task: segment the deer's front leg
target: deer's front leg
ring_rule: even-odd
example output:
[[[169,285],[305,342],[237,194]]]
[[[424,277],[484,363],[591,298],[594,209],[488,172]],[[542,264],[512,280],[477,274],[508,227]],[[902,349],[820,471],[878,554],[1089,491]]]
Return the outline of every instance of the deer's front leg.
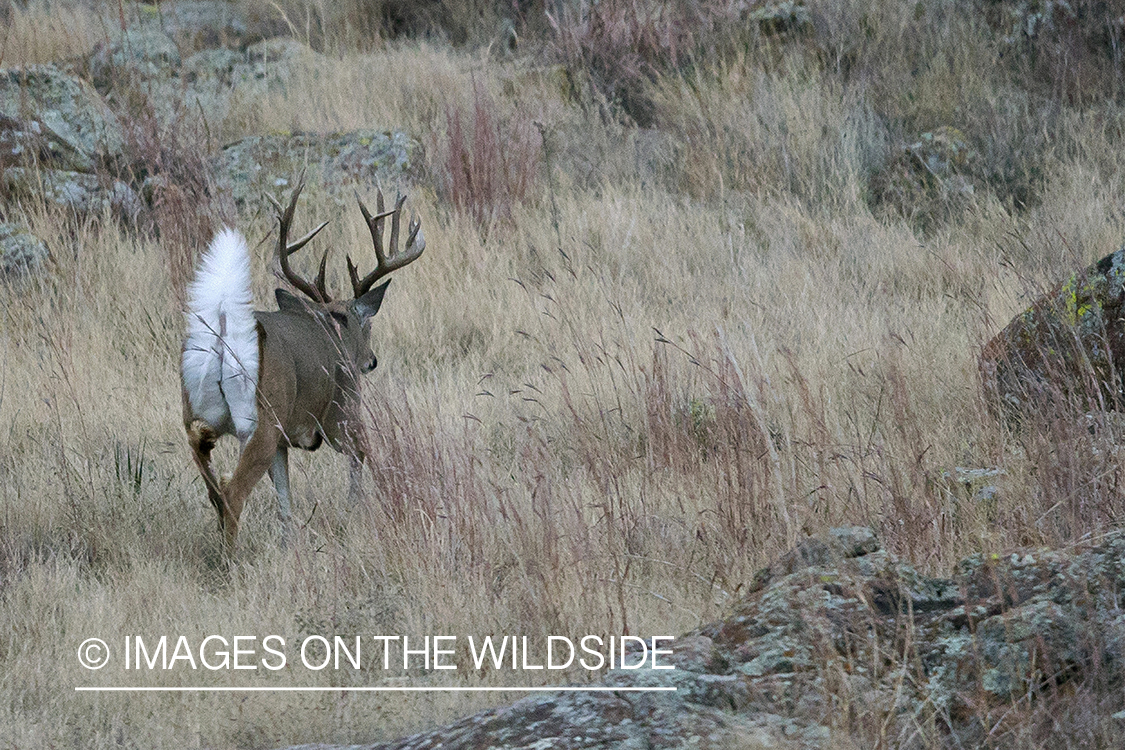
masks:
[[[278,511],[280,519],[286,524],[290,521],[291,515],[290,490],[288,468],[288,448],[283,442],[277,447],[269,473],[278,495]]]
[[[274,455],[273,460],[269,473],[278,495],[278,512],[282,525],[282,546],[287,546],[291,536],[291,517],[290,494],[288,467],[288,448],[283,441],[278,447]]]

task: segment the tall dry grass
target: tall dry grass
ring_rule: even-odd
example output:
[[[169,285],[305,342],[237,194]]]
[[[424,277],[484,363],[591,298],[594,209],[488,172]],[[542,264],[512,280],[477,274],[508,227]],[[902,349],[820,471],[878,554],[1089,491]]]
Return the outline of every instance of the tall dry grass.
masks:
[[[887,6],[864,45],[740,53],[682,72],[659,70],[640,84],[659,130],[644,132],[605,116],[544,65],[422,42],[349,52],[344,32],[330,57],[311,57],[285,88],[234,106],[215,139],[272,130],[403,126],[429,141],[428,176],[412,189],[411,205],[423,218],[429,250],[396,280],[372,336],[381,367],[368,379],[366,406],[371,430],[366,502],[347,507],[344,460],[326,451],[292,456],[296,533],[284,548],[268,481],[251,496],[237,561],[229,569],[219,560],[214,516],[183,439],[177,374],[182,320],[176,298],[182,259],[163,238],[97,216],[80,222],[31,203],[6,209],[49,242],[50,273],[0,290],[0,631],[0,743],[12,746],[264,747],[297,742],[365,742],[446,721],[502,697],[327,695],[94,695],[72,693],[75,684],[340,686],[385,683],[382,671],[262,674],[85,672],[73,656],[85,637],[281,633],[291,644],[304,635],[667,634],[719,617],[756,570],[804,536],[837,524],[871,524],[891,550],[940,575],[966,554],[1026,544],[1073,544],[1121,523],[1120,459],[1112,423],[1058,422],[1033,435],[1010,433],[983,409],[974,359],[981,343],[1062,273],[1114,249],[1124,231],[1120,110],[1089,112],[1057,104],[1050,139],[1064,147],[1036,157],[1035,201],[1012,201],[1002,178],[926,235],[867,208],[867,182],[902,132],[932,118],[985,112],[955,102],[1011,101],[1009,85],[976,66],[921,70],[913,99],[903,96],[891,33],[918,23]],[[340,207],[310,184],[300,220],[333,219],[318,243],[365,257],[370,241],[354,207]],[[271,304],[271,222],[245,215],[239,223],[251,240],[258,305]],[[416,685],[527,684],[527,675],[418,672],[398,677]],[[183,146],[141,128],[153,168],[183,168]],[[958,479],[957,467],[1000,469],[994,495],[980,496]],[[1068,704],[1062,719],[1089,728],[1097,696]],[[171,208],[165,235],[217,215]],[[977,38],[947,18],[928,43]],[[886,74],[875,83],[856,74],[864,59]],[[1028,166],[1017,148],[1002,148],[1017,170]],[[227,443],[216,460],[233,467],[235,446]],[[839,723],[840,740],[864,729]]]
[[[10,0],[0,7],[0,67],[15,67],[23,65],[47,63],[70,59],[91,51],[98,41],[107,37],[107,20],[86,2],[50,2],[46,0],[31,0],[27,2],[14,2]]]

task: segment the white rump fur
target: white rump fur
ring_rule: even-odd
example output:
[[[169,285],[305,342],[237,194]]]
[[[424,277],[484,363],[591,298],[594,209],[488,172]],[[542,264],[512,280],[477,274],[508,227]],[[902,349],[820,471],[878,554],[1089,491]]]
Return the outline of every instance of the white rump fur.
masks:
[[[195,415],[220,432],[229,425],[244,445],[257,427],[256,392],[259,363],[259,345],[252,303],[249,253],[245,239],[235,230],[225,228],[217,234],[201,260],[194,281],[189,285],[186,316],[187,331],[182,360],[183,380],[191,407]]]

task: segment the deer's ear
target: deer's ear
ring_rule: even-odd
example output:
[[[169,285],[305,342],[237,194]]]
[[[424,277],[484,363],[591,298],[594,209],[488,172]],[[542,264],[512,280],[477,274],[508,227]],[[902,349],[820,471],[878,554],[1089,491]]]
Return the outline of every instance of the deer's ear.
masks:
[[[388,280],[376,288],[372,289],[355,300],[351,303],[352,308],[359,317],[364,320],[374,316],[380,308],[390,280]]]
[[[275,289],[275,297],[280,311],[299,312],[308,312],[309,304],[298,297],[281,288]]]

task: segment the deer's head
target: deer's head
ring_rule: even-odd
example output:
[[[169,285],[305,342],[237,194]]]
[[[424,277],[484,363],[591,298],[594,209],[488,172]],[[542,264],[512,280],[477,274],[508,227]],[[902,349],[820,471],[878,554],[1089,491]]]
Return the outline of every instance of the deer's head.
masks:
[[[398,250],[401,212],[406,196],[399,195],[392,210],[384,210],[384,198],[381,190],[377,192],[376,214],[372,215],[357,194],[357,200],[373,241],[377,266],[362,279],[348,254],[347,265],[353,293],[353,298],[335,300],[328,294],[325,282],[327,251],[323,254],[315,282],[311,283],[294,272],[289,263],[289,256],[299,250],[328,224],[323,223],[295,242],[289,243],[287,239],[297,201],[304,184],[302,177],[294,190],[290,202],[285,209],[271,196],[267,196],[275,207],[280,225],[278,251],[283,276],[306,298],[298,297],[281,288],[274,292],[281,311],[315,316],[331,336],[344,361],[364,374],[376,368],[377,360],[370,347],[370,321],[380,308],[390,280],[374,286],[382,278],[419,258],[426,247],[419,220],[411,217],[406,242],[402,250]],[[391,232],[387,251],[383,246],[384,223],[391,216]]]

